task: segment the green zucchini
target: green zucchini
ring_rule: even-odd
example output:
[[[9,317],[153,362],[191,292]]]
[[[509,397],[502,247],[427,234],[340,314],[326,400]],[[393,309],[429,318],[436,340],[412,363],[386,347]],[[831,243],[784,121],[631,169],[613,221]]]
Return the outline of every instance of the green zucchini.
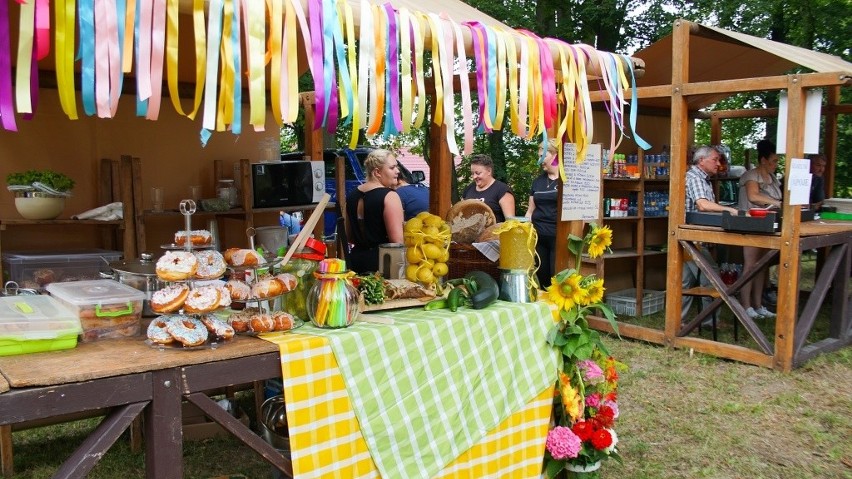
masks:
[[[498,299],[499,293],[499,287],[496,281],[488,274],[483,271],[472,271],[464,277],[470,280],[476,285],[476,291],[470,298],[473,309],[482,309],[488,306]]]

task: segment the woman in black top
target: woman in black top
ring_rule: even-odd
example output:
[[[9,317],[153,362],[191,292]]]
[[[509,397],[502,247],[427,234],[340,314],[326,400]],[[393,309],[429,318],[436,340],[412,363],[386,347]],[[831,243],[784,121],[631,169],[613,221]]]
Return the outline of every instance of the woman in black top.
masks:
[[[364,161],[364,167],[367,181],[347,194],[346,215],[346,225],[348,238],[354,245],[349,256],[349,268],[359,274],[378,271],[378,246],[385,243],[403,243],[403,207],[399,196],[393,189],[397,183],[399,172],[396,157],[388,150],[378,149],[372,151]]]
[[[513,193],[508,185],[494,178],[493,173],[493,162],[489,156],[478,154],[471,157],[471,171],[473,179],[473,183],[466,187],[461,196],[465,199],[478,199],[484,202],[490,207],[496,218],[496,222],[503,222],[508,217],[515,215],[515,205]]]
[[[559,178],[558,161],[557,157],[558,147],[557,141],[552,139],[548,141],[547,150],[544,154],[544,159],[541,165],[542,173],[534,179],[531,188],[526,216],[530,218],[538,236],[536,248],[540,263],[537,273],[537,278],[541,287],[547,287],[550,283],[554,272],[556,240],[557,190]],[[539,157],[543,154],[540,146]]]

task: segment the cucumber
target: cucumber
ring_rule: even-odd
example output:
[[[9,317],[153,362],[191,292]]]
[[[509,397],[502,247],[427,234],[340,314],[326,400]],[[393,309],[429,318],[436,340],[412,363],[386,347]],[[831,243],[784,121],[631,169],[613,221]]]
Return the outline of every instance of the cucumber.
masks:
[[[448,305],[451,312],[456,312],[463,298],[463,290],[457,287],[451,290],[448,295],[447,300]]]
[[[496,281],[489,275],[482,271],[472,271],[464,277],[476,284],[476,291],[470,298],[473,309],[482,309],[488,306],[498,299],[499,293],[499,287]]]

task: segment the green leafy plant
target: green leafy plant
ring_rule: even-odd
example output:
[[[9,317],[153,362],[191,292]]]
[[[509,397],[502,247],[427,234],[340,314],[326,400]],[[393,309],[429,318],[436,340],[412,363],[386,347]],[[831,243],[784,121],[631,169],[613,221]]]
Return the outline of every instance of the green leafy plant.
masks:
[[[62,192],[68,192],[74,187],[75,181],[66,175],[61,173],[50,170],[37,170],[33,169],[22,172],[11,173],[7,176],[6,181],[8,186],[23,186],[30,187],[37,182],[45,185],[52,189]]]

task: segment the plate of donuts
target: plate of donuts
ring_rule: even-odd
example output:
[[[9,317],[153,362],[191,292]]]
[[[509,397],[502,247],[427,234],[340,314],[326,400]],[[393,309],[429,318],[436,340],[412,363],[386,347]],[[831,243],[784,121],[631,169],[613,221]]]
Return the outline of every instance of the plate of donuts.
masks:
[[[207,349],[215,349],[232,339],[235,333],[234,329],[225,321],[213,314],[192,315],[178,314],[168,314],[159,316],[151,321],[146,331],[147,338],[146,343],[155,348],[160,349],[188,350]]]
[[[164,244],[159,247],[162,249],[168,251],[178,251],[187,249],[185,245],[180,245],[173,243]],[[205,250],[212,249],[215,245],[210,244],[208,245],[194,245],[190,248],[193,250]]]

